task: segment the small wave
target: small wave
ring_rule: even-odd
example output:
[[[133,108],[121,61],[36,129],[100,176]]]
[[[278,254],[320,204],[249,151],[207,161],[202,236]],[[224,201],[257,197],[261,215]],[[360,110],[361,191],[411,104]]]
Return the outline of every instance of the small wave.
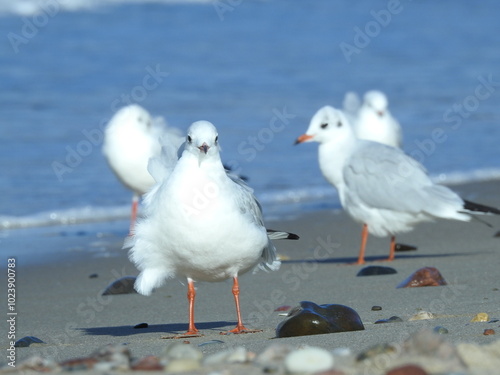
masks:
[[[126,4],[142,4],[147,3],[166,4],[208,4],[213,2],[213,0],[40,0],[0,0],[0,15],[5,14],[12,14],[22,16],[32,16],[46,12],[63,11],[68,11],[72,12],[97,9],[104,7]]]

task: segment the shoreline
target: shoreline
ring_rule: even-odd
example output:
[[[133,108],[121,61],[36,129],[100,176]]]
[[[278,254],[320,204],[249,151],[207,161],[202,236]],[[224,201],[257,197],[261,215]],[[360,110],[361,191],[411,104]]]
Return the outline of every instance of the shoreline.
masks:
[[[498,340],[499,335],[483,336],[484,329],[493,328],[500,333],[500,323],[469,323],[476,313],[487,312],[491,320],[500,319],[500,282],[498,278],[500,238],[494,236],[500,229],[500,217],[482,216],[493,228],[473,220],[469,223],[444,220],[418,225],[414,231],[398,237],[396,241],[418,246],[418,251],[396,253],[396,260],[390,263],[378,262],[388,255],[389,238],[380,239],[370,236],[367,247],[366,265],[384,265],[396,269],[396,275],[357,277],[358,271],[365,266],[345,265],[357,259],[361,227],[341,212],[320,211],[306,213],[290,220],[268,221],[268,227],[294,232],[301,236],[300,241],[275,241],[278,252],[284,259],[281,269],[275,272],[242,275],[241,280],[242,317],[247,326],[264,330],[255,334],[222,336],[218,333],[232,328],[236,320],[230,282],[214,283],[197,283],[196,322],[204,337],[188,339],[194,346],[217,339],[224,342],[204,345],[200,348],[205,355],[240,346],[257,353],[276,342],[293,346],[312,345],[330,350],[347,347],[357,354],[373,345],[388,342],[398,342],[424,327],[445,326],[449,332],[444,338],[452,343],[465,342],[488,344]],[[37,258],[26,251],[17,256],[16,274],[17,312],[16,340],[26,336],[35,336],[46,343],[16,349],[18,364],[34,354],[60,361],[86,356],[107,343],[127,343],[134,357],[161,354],[172,341],[159,338],[187,328],[186,286],[172,279],[148,298],[134,293],[104,297],[100,293],[112,281],[123,276],[134,276],[138,273],[121,247],[127,223],[116,222],[104,230],[98,225],[86,227],[70,226],[53,228],[40,237],[30,237],[21,231],[2,238],[4,247],[37,249]],[[274,339],[276,325],[285,318],[274,309],[283,305],[296,306],[305,299],[320,304],[343,304],[357,311],[366,327],[364,331]],[[500,207],[500,180],[452,186],[463,198],[484,204]],[[437,287],[396,289],[396,285],[416,270],[425,266],[436,267],[450,285]],[[420,310],[432,312],[436,318],[423,321],[407,321]],[[399,315],[404,322],[395,324],[372,324],[377,320]],[[2,252],[2,268],[13,254]],[[133,329],[135,325],[146,322],[150,326],[145,329]],[[1,284],[6,285],[6,273],[2,273]],[[370,310],[375,305],[383,307],[379,312]],[[1,349],[9,349],[4,338]],[[5,365],[7,360],[0,357],[0,364]]]

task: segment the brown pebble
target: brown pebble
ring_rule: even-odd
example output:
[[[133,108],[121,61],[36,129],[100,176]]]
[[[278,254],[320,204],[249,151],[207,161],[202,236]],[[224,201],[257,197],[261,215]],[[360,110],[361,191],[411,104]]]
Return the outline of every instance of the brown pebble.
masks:
[[[139,371],[137,370],[150,371],[163,370],[163,366],[161,365],[160,360],[157,356],[150,355],[139,359],[135,362],[132,364],[131,369],[134,370]]]
[[[374,311],[378,311],[382,310],[382,307],[380,306],[375,306],[377,305],[373,306],[372,306],[371,310]]]
[[[291,309],[291,306],[288,305],[285,305],[277,307],[274,311],[277,312],[283,311],[287,311]]]
[[[190,341],[188,340],[183,340],[183,344],[190,344]]]
[[[78,358],[67,360],[59,364],[65,371],[75,371],[82,370],[80,371],[86,370],[93,369],[94,365],[99,361],[95,358],[90,357],[87,357],[83,358]]]
[[[418,366],[409,364],[411,365],[404,365],[393,369],[387,372],[386,375],[428,375],[428,374],[425,370]]]
[[[492,329],[485,329],[483,333],[483,335],[494,335],[495,333],[496,332]]]
[[[423,267],[416,271],[406,279],[401,282],[396,288],[416,287],[435,286],[447,285],[447,283],[440,273],[436,268],[432,267]]]

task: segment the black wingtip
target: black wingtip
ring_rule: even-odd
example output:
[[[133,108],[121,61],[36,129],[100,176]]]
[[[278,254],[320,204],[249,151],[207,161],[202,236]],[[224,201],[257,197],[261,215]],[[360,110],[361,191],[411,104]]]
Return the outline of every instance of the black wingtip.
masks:
[[[300,238],[297,234],[291,233],[290,232],[287,238],[287,239],[296,240],[300,239]]]
[[[500,210],[496,208],[480,204],[475,203],[470,201],[464,200],[464,209],[467,210],[471,212],[484,213],[488,213],[500,215]]]

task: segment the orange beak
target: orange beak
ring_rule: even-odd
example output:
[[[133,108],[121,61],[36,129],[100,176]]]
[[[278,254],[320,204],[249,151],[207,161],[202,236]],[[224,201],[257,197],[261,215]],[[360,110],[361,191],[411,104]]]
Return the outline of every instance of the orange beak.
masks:
[[[305,134],[304,134],[300,136],[296,139],[296,140],[294,144],[298,144],[310,141],[312,140],[314,136]]]

